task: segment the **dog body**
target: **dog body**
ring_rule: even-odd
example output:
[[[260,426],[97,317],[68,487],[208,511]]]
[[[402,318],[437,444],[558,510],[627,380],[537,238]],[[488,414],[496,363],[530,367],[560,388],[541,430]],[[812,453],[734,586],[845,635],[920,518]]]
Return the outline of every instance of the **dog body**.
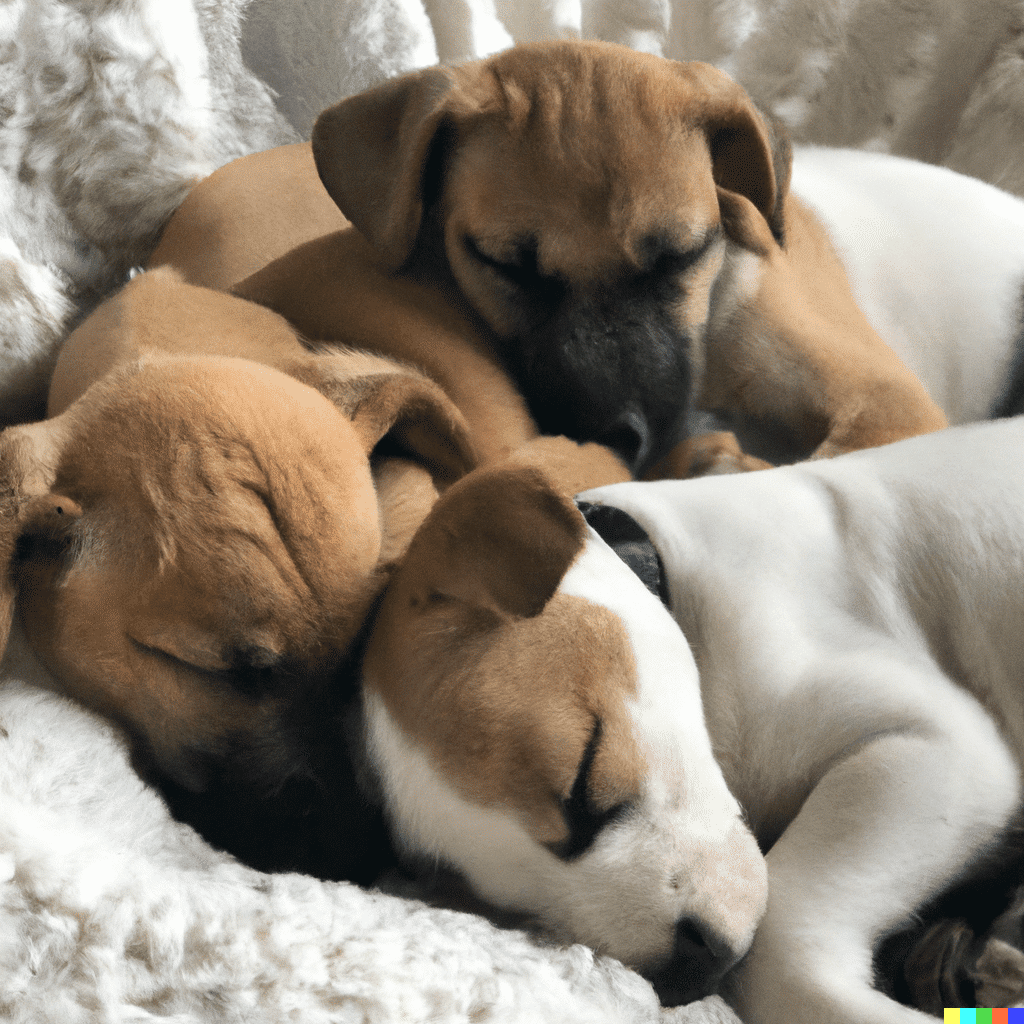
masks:
[[[379,255],[345,219],[319,182],[309,143],[265,151],[231,162],[200,183],[170,220],[148,264],[151,269],[172,269],[187,283],[213,289],[230,289],[237,295],[275,310],[307,338],[329,344],[343,344],[394,358],[420,369],[441,386],[467,421],[476,454],[482,462],[500,459],[537,436],[537,429],[515,385],[466,315],[436,290],[390,272]]]
[[[830,455],[941,427],[947,419],[859,305],[841,256],[865,238],[873,251],[860,258],[886,264],[873,236],[898,231],[891,219],[896,200],[875,208],[884,220],[874,228],[840,215],[831,220],[845,237],[833,241],[825,224],[790,186],[791,156],[787,145],[736,84],[708,65],[675,63],[605,44],[523,45],[482,62],[419,72],[342,101],[321,116],[312,139],[319,176],[342,210],[393,269],[461,298],[509,369],[542,431],[600,440],[622,453],[635,471],[644,472],[687,433],[693,410],[716,411],[774,458]],[[878,287],[868,290],[885,328],[930,307],[933,284],[922,273],[908,310]],[[894,337],[941,351],[954,329],[931,316]],[[1018,333],[1005,324],[998,339],[1004,364]],[[1020,224],[1024,206],[992,190],[1016,220]],[[912,163],[891,187],[917,187]],[[999,387],[965,404],[988,409],[985,398],[1000,399]],[[1008,256],[995,273],[1021,276]],[[842,209],[845,199],[838,188],[827,200]],[[961,230],[986,234],[970,217]],[[827,170],[827,157],[817,156],[814,166]]]
[[[238,160],[199,185],[172,220],[152,263],[174,266],[196,283],[233,285],[240,296],[271,306],[311,338],[336,339],[414,362],[439,382],[499,456],[511,450],[490,438],[498,407],[504,430],[523,436],[534,429],[517,388],[543,432],[599,440],[615,448],[637,472],[648,470],[693,428],[693,413],[709,411],[738,433],[745,449],[772,462],[837,453],[1015,409],[1020,401],[1021,306],[1024,299],[1024,204],[991,187],[911,161],[846,151],[798,150],[791,164],[788,147],[740,88],[710,66],[679,64],[605,44],[524,45],[482,62],[417,72],[343,101],[323,114],[313,135],[313,160],[302,146]],[[761,465],[711,441],[702,457],[683,447],[660,473]],[[358,231],[338,228],[313,171]],[[256,253],[277,257],[243,281]],[[216,242],[217,267],[203,254],[207,237]],[[286,241],[308,241],[285,253]]]
[[[651,976],[666,1002],[685,1001],[706,992],[743,956],[726,985],[745,1022],[909,1023],[927,1018],[872,989],[872,950],[996,842],[1020,805],[1024,726],[1021,580],[1024,576],[1024,483],[1018,467],[1024,420],[948,430],[832,460],[709,480],[622,484],[587,492],[588,518],[626,515],[626,548],[647,535],[661,561],[647,585],[660,590],[675,619],[571,507],[526,473],[474,472],[449,491],[417,534],[382,606],[363,666],[367,743],[399,841],[411,854],[442,859],[464,874],[481,897],[533,915],[560,934],[620,957]],[[495,510],[486,524],[472,522],[483,505]]]
[[[953,424],[1024,413],[1024,202],[992,186],[929,164],[868,152],[803,147],[795,150],[792,189],[825,227],[846,271],[855,299],[874,328],[922,382]]]

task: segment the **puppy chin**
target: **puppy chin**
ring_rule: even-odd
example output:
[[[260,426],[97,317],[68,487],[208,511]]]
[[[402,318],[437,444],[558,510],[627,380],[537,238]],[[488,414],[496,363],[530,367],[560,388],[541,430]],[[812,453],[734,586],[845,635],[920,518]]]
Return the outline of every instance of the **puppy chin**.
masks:
[[[336,692],[316,702],[317,710],[302,721],[290,721],[287,712],[261,731],[219,738],[213,745],[185,747],[158,755],[142,743],[137,748],[136,763],[139,770],[161,793],[173,817],[198,831],[206,841],[257,870],[268,872],[299,872],[321,878],[369,885],[398,864],[383,812],[351,740],[358,708],[342,705]]]

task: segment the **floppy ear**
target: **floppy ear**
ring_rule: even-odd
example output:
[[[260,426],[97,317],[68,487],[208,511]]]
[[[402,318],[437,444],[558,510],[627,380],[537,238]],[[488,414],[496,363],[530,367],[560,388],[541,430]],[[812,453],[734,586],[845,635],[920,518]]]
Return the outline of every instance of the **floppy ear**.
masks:
[[[788,135],[780,124],[766,118],[756,107],[744,89],[724,73],[709,65],[694,62],[684,66],[698,81],[708,104],[704,123],[725,230],[739,243],[758,251],[768,242],[754,212],[766,223],[775,241],[781,244],[784,237],[784,203],[790,180],[792,156]]]
[[[371,353],[340,350],[312,357],[287,369],[289,373],[322,393],[350,417],[368,455],[387,454],[404,456],[426,467],[439,488],[447,487],[471,470],[477,463],[466,422],[461,413],[440,387],[417,371]]]
[[[68,538],[81,512],[75,501],[49,493],[55,478],[61,446],[62,424],[59,420],[48,420],[36,424],[11,427],[0,433],[0,657],[6,649],[12,624],[16,597],[15,564],[20,544],[27,538],[61,543]]]
[[[345,216],[382,253],[393,270],[401,266],[413,250],[423,212],[426,171],[430,152],[455,86],[451,73],[442,68],[427,68],[388,81],[376,87],[343,100],[321,113],[313,128],[312,147],[317,169],[325,188]]]
[[[440,500],[414,538],[400,573],[414,605],[422,607],[450,599],[477,607],[501,619],[539,615],[584,544],[588,533],[584,518],[571,499],[552,484],[538,468],[511,464],[474,471],[447,492]]]

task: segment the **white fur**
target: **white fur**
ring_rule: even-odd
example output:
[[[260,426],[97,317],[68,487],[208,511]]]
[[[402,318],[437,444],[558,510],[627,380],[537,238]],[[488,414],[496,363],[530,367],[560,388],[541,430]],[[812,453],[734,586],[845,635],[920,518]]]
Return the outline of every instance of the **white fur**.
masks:
[[[885,155],[846,150],[798,148],[794,156],[792,191],[821,218],[846,268],[856,300],[876,331],[920,379],[953,424],[988,418],[1003,392],[1010,360],[1024,333],[1024,201],[975,179],[935,166]]]
[[[64,3],[53,0],[15,0],[0,12],[0,250],[16,252],[18,261],[0,280],[0,350],[8,357],[0,370],[0,423],[38,413],[45,400],[45,383],[59,342],[73,318],[122,281],[130,266],[144,261],[166,219],[195,182],[228,160],[250,151],[295,138],[274,107],[269,92],[241,63],[236,35],[245,0],[221,0],[216,6],[188,0],[120,0]]]
[[[733,998],[745,1021],[908,1024],[929,1019],[871,990],[871,950],[875,939],[903,921],[938,887],[950,881],[1005,824],[1021,800],[1020,763],[1024,755],[1024,648],[1019,639],[1024,606],[1024,484],[1019,468],[1024,419],[954,429],[825,462],[714,480],[615,485],[584,496],[626,510],[648,531],[665,564],[675,619],[695,643],[708,727],[727,781],[763,841],[768,841],[769,908],[733,986]]]

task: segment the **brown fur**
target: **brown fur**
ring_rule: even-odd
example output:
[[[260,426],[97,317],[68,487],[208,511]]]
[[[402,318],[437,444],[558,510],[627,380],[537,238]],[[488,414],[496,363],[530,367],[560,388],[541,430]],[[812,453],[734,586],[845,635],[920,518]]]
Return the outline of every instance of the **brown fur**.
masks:
[[[476,451],[484,462],[500,459],[538,434],[520,395],[470,319],[435,289],[393,275],[378,254],[346,220],[319,181],[308,142],[255,154],[228,164],[198,185],[171,219],[148,265],[176,269],[186,282],[216,289],[231,287],[240,296],[276,310],[307,338],[332,343],[342,343],[402,360],[421,369],[441,385],[468,421]]]
[[[310,186],[318,180],[309,143],[296,143],[251,154],[235,160],[214,172],[189,194],[164,229],[159,243],[149,259],[149,267],[171,266],[179,270],[186,282],[224,291],[297,246],[333,231],[349,227],[347,220],[323,189]],[[251,230],[239,232],[239,225],[249,225]],[[259,211],[258,224],[253,222],[255,210]]]
[[[315,391],[275,371],[236,359],[202,358],[151,362],[121,375],[63,417],[65,441],[53,466],[49,497],[63,513],[50,513],[61,533],[40,538],[37,512],[27,531],[36,541],[19,562],[14,577],[20,596],[20,614],[31,641],[67,692],[131,725],[166,767],[189,748],[214,749],[223,736],[264,729],[278,695],[242,695],[208,676],[283,665],[308,676],[341,660],[384,580],[378,505],[364,443],[349,418]]]
[[[60,356],[50,400],[51,419],[1,433],[4,569],[0,582],[3,645],[16,602],[30,641],[65,691],[124,723],[162,773],[191,789],[208,785],[210,763],[239,748],[282,748],[267,759],[266,774],[287,776],[299,739],[283,724],[345,663],[372,604],[438,493],[476,463],[463,420],[438,387],[416,371],[372,354],[342,349],[312,352],[280,317],[261,306],[183,283],[174,272],[163,270],[140,275],[74,332]]]
[[[353,647],[380,592],[438,495],[478,462],[464,419],[439,387],[417,370],[379,355],[335,345],[311,349],[287,322],[264,306],[183,282],[178,272],[163,267],[138,276],[76,330],[62,349],[50,396],[50,420],[0,433],[0,555],[0,649],[17,608],[30,641],[63,691],[127,726],[141,763],[155,774],[174,810],[220,844],[260,867],[297,869],[369,881],[386,856],[383,820],[360,798],[343,738],[345,706],[354,696]],[[569,490],[626,475],[609,451],[552,439],[536,439]]]
[[[627,722],[623,721],[623,695],[635,693],[635,676],[623,627],[612,614],[582,599],[553,593],[587,538],[582,515],[547,475],[548,457],[534,451],[499,467],[473,472],[445,494],[417,534],[386,595],[368,647],[363,671],[368,686],[380,694],[397,723],[426,746],[443,776],[467,798],[487,806],[512,795],[538,841],[554,844],[566,839],[567,826],[558,801],[568,798],[596,719],[601,721],[605,738],[590,775],[590,796],[601,811],[626,801],[637,791],[640,768]]]
[[[330,194],[377,250],[386,267],[464,297],[506,357],[542,428],[585,438],[614,437],[616,403],[636,387],[639,401],[658,383],[657,361],[628,363],[618,377],[578,400],[589,381],[571,372],[550,392],[547,317],[555,315],[553,289],[569,336],[583,328],[572,317],[594,314],[609,293],[645,273],[659,253],[682,254],[710,238],[706,253],[679,273],[680,299],[666,308],[681,336],[690,338],[688,378],[659,398],[658,442],[672,441],[690,384],[697,407],[785,425],[816,456],[829,455],[943,427],[946,419],[915,378],[870,327],[854,300],[843,268],[818,222],[788,193],[789,151],[740,87],[709,65],[673,63],[605,43],[558,43],[519,47],[474,64],[416,72],[339,103],[321,116],[312,137],[317,166]],[[733,265],[741,254],[756,258],[756,274],[749,282]],[[593,327],[592,352],[609,324],[606,316]],[[608,343],[607,360],[618,359],[624,349]]]
[[[171,220],[149,266],[174,266],[190,282],[225,288],[277,311],[309,338],[346,343],[408,361],[437,381],[467,418],[481,460],[500,459],[536,434],[536,427],[497,350],[520,326],[522,303],[467,256],[460,238],[469,233],[499,257],[531,231],[543,240],[538,256],[543,270],[581,287],[613,282],[642,264],[645,239],[662,234],[684,248],[721,225],[730,241],[758,257],[759,278],[752,295],[713,293],[724,264],[720,246],[685,273],[686,299],[675,312],[682,329],[707,336],[689,354],[698,405],[783,423],[818,455],[829,455],[940,427],[946,420],[907,369],[873,331],[854,302],[842,265],[815,219],[788,194],[788,150],[737,85],[704,64],[678,65],[607,45],[560,45],[523,48],[463,67],[426,69],[346,100],[323,114],[314,137],[316,164],[306,143],[256,154],[227,165],[197,187]],[[758,468],[766,463],[739,454],[728,435],[712,435],[672,456],[656,474]],[[430,197],[428,153],[447,145],[442,189]],[[642,85],[640,99],[618,95],[616,81]],[[317,168],[331,194],[360,230],[350,227],[316,177]],[[379,138],[380,124],[399,124],[393,139]]]

